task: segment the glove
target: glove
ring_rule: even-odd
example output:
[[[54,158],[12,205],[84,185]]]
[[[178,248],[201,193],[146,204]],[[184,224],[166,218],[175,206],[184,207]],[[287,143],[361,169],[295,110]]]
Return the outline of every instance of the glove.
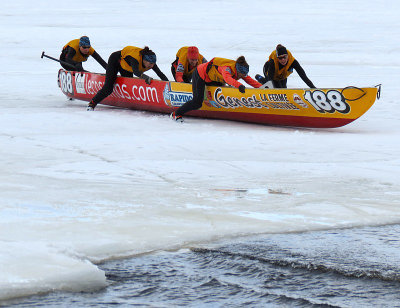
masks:
[[[146,84],[150,85],[152,80],[154,79],[149,76],[145,74],[141,74],[141,76],[140,76],[146,83]]]
[[[245,86],[244,85],[240,85],[238,88],[241,93],[245,93]]]
[[[258,74],[257,75],[256,73],[255,78],[259,83],[264,84],[267,82],[266,78],[265,78],[262,76]]]

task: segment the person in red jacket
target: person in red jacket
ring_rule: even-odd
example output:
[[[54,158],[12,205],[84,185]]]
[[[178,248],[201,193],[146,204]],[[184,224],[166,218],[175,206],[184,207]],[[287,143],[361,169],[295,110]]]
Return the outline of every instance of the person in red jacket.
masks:
[[[200,64],[207,62],[207,61],[199,52],[198,48],[194,46],[188,47],[183,47],[179,49],[176,55],[176,59],[171,65],[171,71],[175,81],[180,82],[190,83],[191,81],[193,72],[196,67]]]
[[[234,87],[238,88],[241,93],[245,93],[245,86],[237,80],[242,79],[248,84],[256,88],[262,87],[260,83],[248,76],[249,68],[244,56],[240,56],[237,61],[223,58],[214,58],[210,61],[200,65],[194,70],[193,75],[192,90],[193,88],[193,98],[177,109],[176,111],[172,112],[170,116],[173,120],[183,122],[182,116],[187,112],[201,108],[204,98],[205,85],[209,85],[222,86],[226,83]]]

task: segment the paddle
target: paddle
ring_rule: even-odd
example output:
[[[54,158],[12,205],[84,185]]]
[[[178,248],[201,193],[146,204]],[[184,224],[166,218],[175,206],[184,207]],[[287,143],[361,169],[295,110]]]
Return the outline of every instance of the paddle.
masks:
[[[61,60],[59,60],[50,56],[46,55],[44,51],[43,50],[41,57],[41,58],[45,57],[60,63],[74,71],[77,69],[72,65],[71,64]]]

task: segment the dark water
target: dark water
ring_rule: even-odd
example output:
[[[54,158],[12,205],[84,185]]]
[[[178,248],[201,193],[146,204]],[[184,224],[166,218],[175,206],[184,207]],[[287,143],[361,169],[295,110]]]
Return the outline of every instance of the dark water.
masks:
[[[107,275],[110,285],[104,290],[93,293],[54,293],[21,299],[12,303],[21,307],[42,306],[94,307],[115,306],[164,307],[186,306],[193,307],[385,307],[400,307],[400,225],[288,234],[267,235],[245,238],[206,245],[176,252],[162,252],[150,255],[141,256],[131,259],[108,262],[100,265]]]

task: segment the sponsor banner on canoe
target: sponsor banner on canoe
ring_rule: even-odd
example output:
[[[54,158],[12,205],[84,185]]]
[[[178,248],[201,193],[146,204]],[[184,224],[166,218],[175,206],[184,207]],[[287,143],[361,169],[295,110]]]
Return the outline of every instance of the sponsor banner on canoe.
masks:
[[[225,108],[234,109],[239,108],[262,109],[268,109],[285,110],[296,111],[300,110],[294,103],[289,100],[287,94],[283,93],[275,94],[277,93],[271,93],[267,94],[265,93],[253,94],[249,93],[248,95],[242,94],[238,91],[236,91],[240,94],[234,93],[232,95],[224,94],[223,88],[217,87],[212,93],[212,100],[208,101],[214,106],[216,105],[220,108]]]
[[[271,93],[267,94],[254,94],[250,96],[240,93],[236,88],[214,87],[206,87],[203,105],[211,108],[224,109],[232,109],[243,108],[258,109],[262,108],[266,109],[291,110],[299,110],[299,107],[291,101],[290,101],[286,93],[280,94]],[[179,107],[193,98],[191,86],[189,87],[182,87],[183,84],[175,83],[167,83],[163,92],[165,104],[172,107]],[[230,90],[236,92],[232,95],[223,94]],[[304,101],[303,103],[303,108],[307,108],[308,106],[304,107]]]
[[[247,89],[245,94],[240,93],[237,89],[224,87],[206,87],[204,98],[203,106],[212,109],[232,109],[232,110],[244,108],[249,109],[265,109],[296,112],[310,107],[321,113],[332,113],[337,112],[343,114],[347,114],[351,111],[351,107],[346,101],[345,97],[338,90],[330,89],[325,91],[319,90],[295,90],[281,90],[277,93],[270,93],[271,91]],[[181,86],[184,84],[174,83],[167,83],[163,92],[164,100],[165,104],[171,107],[179,107],[194,97],[190,88]],[[257,95],[251,93],[257,92]]]
[[[158,91],[160,87],[158,83],[154,82],[150,85],[148,85],[142,80],[130,78],[118,78],[114,85],[112,94],[106,98],[109,100],[131,101],[137,103],[161,104],[163,100],[162,91]],[[81,73],[65,71],[61,70],[59,74],[59,81],[62,91],[66,94],[75,95],[92,98],[103,86],[105,78],[104,76],[87,73]]]
[[[234,93],[230,95],[225,93],[225,88],[217,87],[211,93],[209,101],[211,106],[222,108],[229,108],[233,109],[238,108],[265,109],[285,111],[289,111],[295,113],[301,111],[308,112],[309,107],[313,108],[319,113],[336,113],[345,115],[351,113],[351,107],[339,90],[333,89],[322,90],[318,89],[314,90],[294,90],[290,89],[282,90],[276,90],[277,94],[270,91],[252,89],[246,90],[246,94]]]

